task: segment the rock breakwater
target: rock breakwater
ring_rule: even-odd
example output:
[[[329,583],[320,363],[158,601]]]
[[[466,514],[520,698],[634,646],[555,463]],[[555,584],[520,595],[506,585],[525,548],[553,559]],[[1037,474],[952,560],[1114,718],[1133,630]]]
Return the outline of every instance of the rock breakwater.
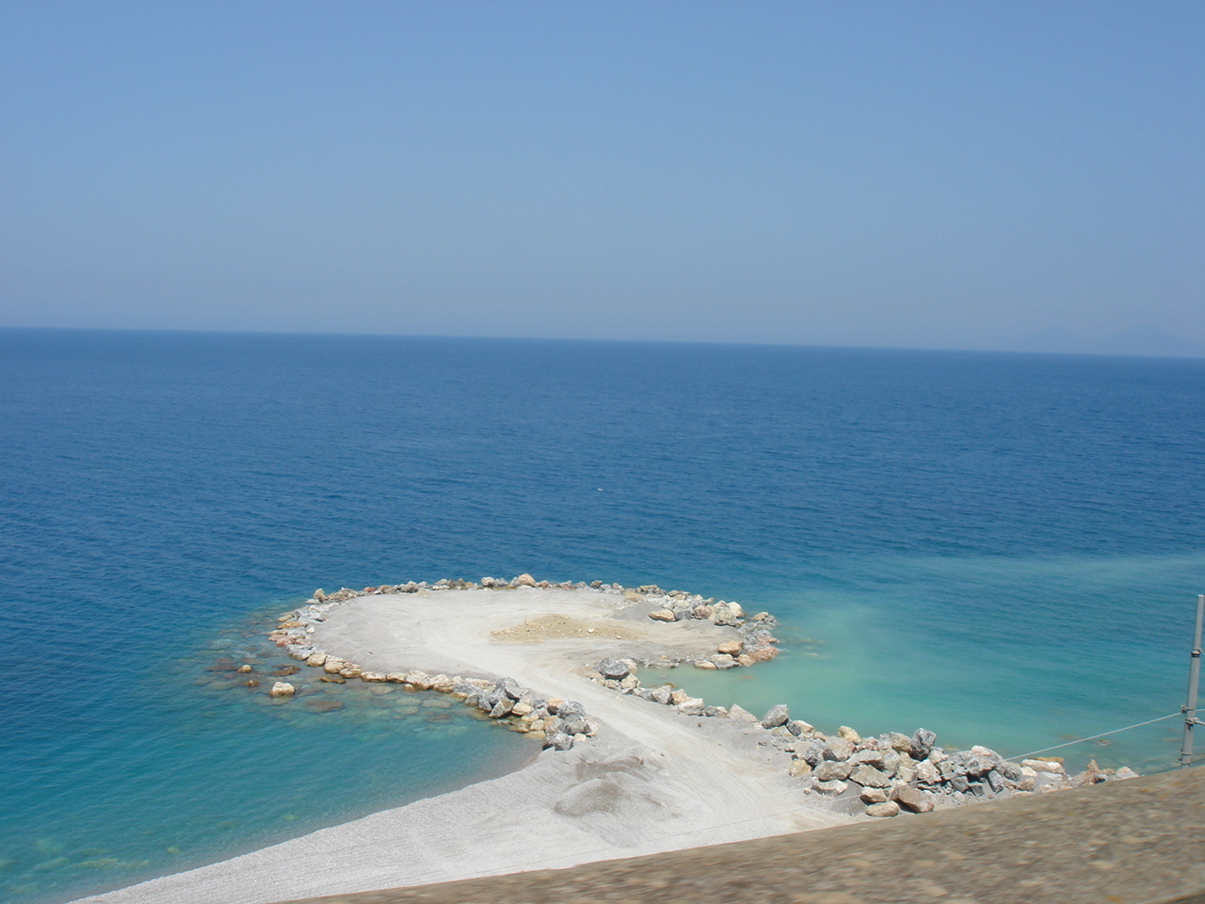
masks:
[[[527,573],[508,580],[486,577],[479,581],[445,580],[340,590],[330,595],[319,589],[303,606],[284,614],[270,638],[297,660],[324,673],[320,681],[390,683],[453,695],[483,715],[542,742],[544,747],[568,751],[577,740],[597,736],[601,725],[577,701],[536,693],[509,677],[434,673],[416,669],[375,671],[316,646],[312,636],[332,609],[356,598],[371,595],[436,594],[442,591],[511,591],[552,590],[606,593],[637,616],[659,624],[706,638],[703,646],[640,643],[641,632],[614,620],[588,621],[551,614],[492,633],[494,642],[513,643],[599,639],[625,642],[632,655],[607,655],[578,671],[606,689],[671,709],[682,718],[726,719],[757,739],[758,746],[774,750],[802,794],[826,801],[845,812],[887,817],[1133,777],[1132,770],[1102,771],[1091,764],[1085,772],[1070,776],[1058,758],[1011,761],[983,746],[951,751],[938,746],[934,734],[922,728],[909,735],[893,732],[866,738],[845,725],[830,737],[802,719],[793,719],[786,705],[774,706],[760,718],[738,706],[716,707],[668,682],[645,688],[636,673],[643,667],[670,668],[688,664],[708,671],[754,666],[777,656],[776,619],[766,611],[748,615],[740,604],[651,585],[628,587],[616,584],[537,581]],[[287,680],[275,683],[269,693],[284,698],[294,693]]]
[[[763,742],[791,755],[789,775],[799,779],[802,792],[860,804],[868,817],[891,817],[903,812],[922,813],[981,800],[994,800],[1137,777],[1131,769],[1100,770],[1093,761],[1083,773],[1068,774],[1061,758],[1035,758],[1014,762],[983,746],[948,751],[936,745],[936,734],[921,727],[910,736],[895,731],[866,739],[851,727],[841,726],[835,736],[826,735],[804,720],[792,719],[785,703],[772,706],[761,719],[737,705],[730,708],[712,706],[667,682],[651,688],[642,686],[635,673],[638,664],[631,660],[606,659],[598,663],[591,677],[608,688],[657,704],[674,708],[682,716],[735,719],[764,735]]]

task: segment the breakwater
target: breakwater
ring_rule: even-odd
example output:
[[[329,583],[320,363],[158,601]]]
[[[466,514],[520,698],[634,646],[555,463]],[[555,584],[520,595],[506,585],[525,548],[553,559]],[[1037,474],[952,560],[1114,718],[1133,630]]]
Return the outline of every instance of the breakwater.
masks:
[[[949,751],[938,745],[935,734],[921,727],[910,734],[890,732],[867,738],[845,725],[830,736],[803,719],[793,718],[785,704],[774,705],[761,718],[739,706],[713,706],[667,681],[647,688],[637,675],[641,667],[722,670],[754,666],[778,655],[774,616],[766,612],[747,614],[742,604],[649,585],[630,587],[600,582],[548,582],[523,574],[509,580],[485,577],[478,582],[445,579],[433,583],[417,582],[315,593],[303,606],[284,614],[270,638],[294,658],[323,673],[320,682],[398,683],[412,690],[431,690],[454,696],[483,714],[556,750],[572,749],[576,739],[595,737],[602,727],[578,702],[560,696],[540,696],[510,677],[430,673],[419,669],[374,671],[315,645],[310,637],[333,608],[361,596],[471,591],[560,590],[611,595],[616,605],[636,609],[653,623],[702,623],[727,630],[708,652],[661,649],[630,656],[610,656],[584,665],[583,674],[606,688],[652,705],[668,707],[683,718],[729,719],[759,736],[759,743],[789,755],[788,772],[803,793],[829,799],[837,806],[874,817],[926,812],[982,800],[997,800],[1134,777],[1131,769],[1102,770],[1092,761],[1084,771],[1069,775],[1060,757],[1034,758],[1014,763],[984,745]],[[292,697],[297,689],[288,681],[277,681],[267,692],[275,697]],[[500,639],[516,641],[523,635],[513,629]]]

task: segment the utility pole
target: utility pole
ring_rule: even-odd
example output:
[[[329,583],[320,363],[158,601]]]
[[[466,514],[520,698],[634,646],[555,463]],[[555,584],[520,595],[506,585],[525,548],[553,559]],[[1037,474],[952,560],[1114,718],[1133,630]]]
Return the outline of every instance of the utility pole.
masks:
[[[1197,706],[1202,648],[1202,631],[1205,618],[1205,594],[1197,596],[1197,604],[1193,647],[1191,653],[1190,673],[1187,700],[1182,708],[1185,718],[1185,725],[1182,746],[1180,754],[1180,767],[1186,767],[1193,763],[1193,729],[1195,725],[1204,723],[1197,719]]]

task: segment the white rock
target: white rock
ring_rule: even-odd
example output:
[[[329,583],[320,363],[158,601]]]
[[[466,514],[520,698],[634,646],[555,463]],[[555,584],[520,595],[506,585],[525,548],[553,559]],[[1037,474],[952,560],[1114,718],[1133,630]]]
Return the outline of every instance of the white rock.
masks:
[[[1056,760],[1036,759],[1029,759],[1022,761],[1022,767],[1028,767],[1039,773],[1061,774],[1065,774],[1065,769],[1062,763]]]
[[[899,805],[893,801],[887,801],[880,803],[874,803],[867,807],[866,812],[868,816],[875,817],[893,817],[898,815],[900,811]]]
[[[847,782],[839,780],[831,781],[818,781],[815,785],[815,790],[823,794],[834,796],[838,795],[845,791],[847,787]]]

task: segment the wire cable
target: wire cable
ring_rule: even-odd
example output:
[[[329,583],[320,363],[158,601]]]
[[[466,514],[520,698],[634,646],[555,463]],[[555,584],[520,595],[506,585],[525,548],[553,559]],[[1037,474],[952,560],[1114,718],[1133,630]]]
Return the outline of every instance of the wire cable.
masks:
[[[1169,719],[1183,717],[1182,711],[1171,714],[1092,736],[1083,738],[1020,755],[1016,755],[1004,758],[1010,760],[1021,760],[1039,754],[1098,739],[1111,735],[1152,724]]]

